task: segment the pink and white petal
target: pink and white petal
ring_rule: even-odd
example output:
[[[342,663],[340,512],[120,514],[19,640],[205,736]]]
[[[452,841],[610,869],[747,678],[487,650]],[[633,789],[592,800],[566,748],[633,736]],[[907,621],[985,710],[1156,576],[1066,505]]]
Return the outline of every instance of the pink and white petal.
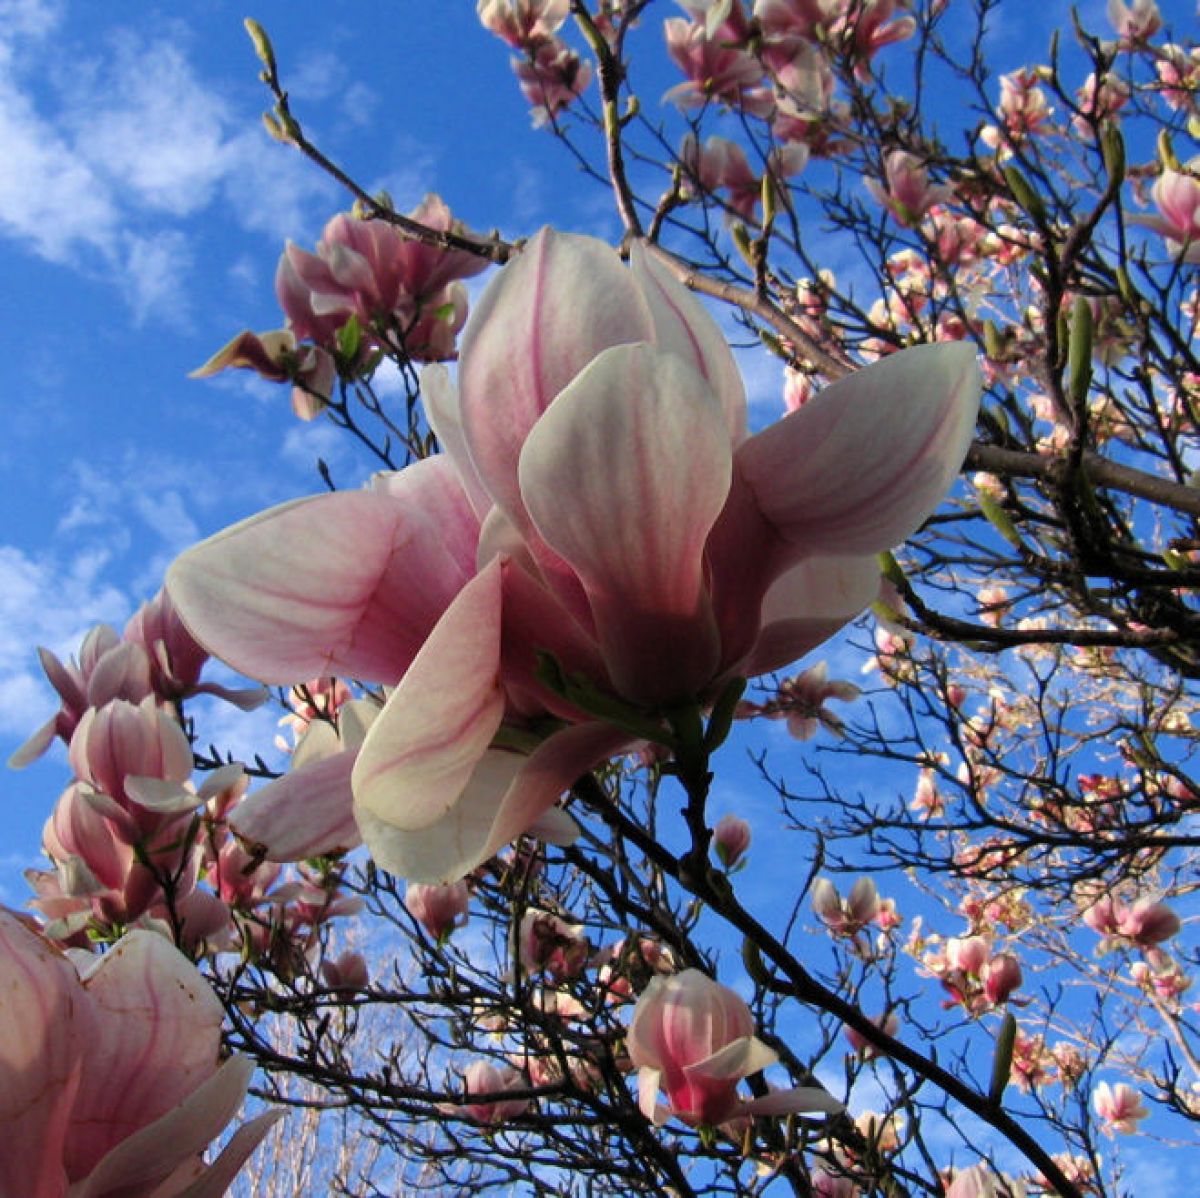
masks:
[[[455,463],[445,455],[437,456],[416,462],[401,470],[379,472],[373,476],[368,489],[374,493],[386,494],[409,508],[420,511],[436,531],[445,554],[450,558],[465,581],[475,573],[477,548],[480,531],[480,517],[472,506],[466,486]]]
[[[892,355],[837,382],[795,412],[740,445],[737,464],[753,491],[762,512],[787,542],[807,553],[861,555],[889,549],[911,535],[940,503],[960,469],[971,440],[978,409],[981,378],[972,345],[959,342],[914,347]]]
[[[451,463],[434,459],[409,467],[405,499],[367,492],[342,492],[285,504],[230,528],[182,554],[168,572],[168,589],[193,637],[239,671],[267,683],[285,685],[323,675],[340,674],[389,684],[400,677],[443,611],[470,575],[468,567],[450,551],[459,539],[450,533],[474,516],[460,487],[456,502],[444,476]]]
[[[667,1122],[670,1117],[670,1109],[657,1101],[661,1080],[661,1072],[651,1067],[641,1067],[638,1072],[638,1105],[644,1116],[656,1126],[661,1126]]]
[[[303,763],[243,798],[229,815],[229,823],[238,838],[255,854],[273,862],[289,862],[350,851],[362,842],[353,811],[351,776],[359,750],[349,749]]]
[[[75,1181],[88,1176],[110,1151],[178,1107],[216,1072],[223,1007],[199,971],[165,938],[148,930],[129,931],[82,979],[95,1014],[95,1032],[86,1057],[83,1076],[74,1107],[65,1158],[69,1178]]]
[[[747,414],[744,384],[728,344],[715,321],[699,300],[680,283],[652,248],[636,240],[631,248],[630,267],[648,300],[655,327],[655,342],[659,349],[677,355],[704,377],[718,397],[725,413],[730,440],[735,446],[745,439]]]
[[[772,1091],[766,1095],[749,1100],[743,1104],[742,1109],[746,1114],[755,1115],[822,1114],[840,1114],[846,1107],[821,1087],[802,1087],[796,1089]]]
[[[58,717],[56,713],[11,754],[7,762],[8,767],[12,769],[23,768],[39,758],[48,750],[56,737],[58,725]]]
[[[706,541],[729,492],[732,458],[724,416],[710,386],[680,358],[646,345],[618,346],[599,355],[562,393],[530,433],[520,456],[521,492],[538,534],[576,571],[590,601],[602,652],[618,692],[647,705],[690,697],[712,677],[720,654],[719,638],[703,586],[703,554]]]
[[[521,447],[531,428],[573,378],[601,351],[616,344],[654,341],[654,321],[638,285],[610,247],[597,240],[543,229],[488,285],[474,308],[463,335],[458,377],[463,428],[472,459],[486,490],[520,525],[525,522],[516,469]]]
[[[239,1171],[270,1130],[284,1115],[284,1110],[272,1110],[257,1116],[238,1128],[218,1158],[211,1165],[199,1167],[203,1170],[195,1180],[181,1189],[169,1182],[155,1190],[148,1198],[223,1198]]]
[[[7,1146],[0,1154],[0,1194],[24,1198],[61,1198],[66,1181],[62,1164],[73,1100],[81,1077],[84,1052],[91,1033],[90,1009],[73,965],[14,914],[0,908],[0,992],[3,996],[3,1017],[0,1021],[0,1122]]]
[[[683,1067],[683,1072],[689,1079],[736,1080],[760,1071],[775,1063],[778,1059],[778,1054],[755,1036],[745,1036],[734,1040],[705,1059]]]
[[[828,639],[878,598],[881,580],[877,560],[874,556],[855,557],[811,557],[789,570],[772,584],[763,602],[761,632],[751,654],[742,669],[750,677],[786,666]]]
[[[248,1058],[236,1056],[231,1058],[173,1108],[151,1123],[134,1132],[108,1152],[90,1172],[68,1191],[67,1198],[103,1198],[114,1193],[124,1195],[153,1190],[182,1165],[201,1152],[215,1139],[234,1116],[244,1097],[255,1067]]]
[[[500,680],[501,561],[496,558],[463,588],[432,632],[365,737],[352,776],[356,816],[370,845],[364,820],[413,831],[438,823],[452,811],[503,720],[505,702]]]
[[[492,507],[492,501],[483,486],[468,450],[463,429],[458,393],[446,367],[439,363],[427,365],[421,372],[420,383],[427,421],[444,453],[453,462],[474,510],[482,521]]]
[[[420,828],[398,828],[359,806],[356,810],[364,837],[378,864],[414,882],[443,883],[457,881],[523,833],[545,828],[540,822],[558,799],[582,774],[628,745],[628,736],[606,725],[594,723],[572,726],[556,732],[528,756],[507,750],[489,749],[483,753],[452,806],[435,821]]]
[[[581,832],[580,826],[574,818],[561,807],[551,806],[525,830],[525,835],[554,846],[565,847],[575,843]]]
[[[205,801],[199,794],[171,781],[156,777],[128,775],[124,780],[124,788],[128,797],[139,806],[160,815],[178,815],[194,810]]]

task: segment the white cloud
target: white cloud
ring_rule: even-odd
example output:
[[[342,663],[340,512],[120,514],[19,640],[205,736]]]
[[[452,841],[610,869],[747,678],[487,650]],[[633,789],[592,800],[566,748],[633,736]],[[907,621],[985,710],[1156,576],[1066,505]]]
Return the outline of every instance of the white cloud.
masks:
[[[35,654],[36,646],[46,646],[63,658],[73,653],[86,630],[97,622],[120,623],[131,611],[130,599],[106,578],[111,555],[95,548],[68,561],[53,553],[32,556],[11,545],[0,545],[0,732],[23,740],[54,709],[54,701]]]
[[[155,318],[177,324],[187,317],[184,281],[194,255],[180,223],[212,209],[244,229],[283,235],[307,228],[316,201],[328,202],[333,186],[297,155],[270,141],[252,113],[235,110],[214,81],[201,77],[187,55],[185,31],[175,25],[155,37],[127,29],[98,47],[73,44],[61,7],[28,0],[0,0],[0,160],[0,233],[43,258],[113,280],[124,293],[138,322]],[[70,60],[69,75],[58,65]]]

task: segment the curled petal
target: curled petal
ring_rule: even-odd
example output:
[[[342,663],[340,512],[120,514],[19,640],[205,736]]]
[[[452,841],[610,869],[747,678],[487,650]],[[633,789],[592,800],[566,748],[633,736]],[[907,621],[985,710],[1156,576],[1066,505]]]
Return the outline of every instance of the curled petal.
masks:
[[[73,1179],[88,1176],[100,1160],[122,1150],[108,1151],[184,1103],[214,1072],[219,1046],[223,1007],[197,969],[161,935],[136,929],[96,963],[83,979],[96,1012],[96,1033],[89,1047],[82,1083],[76,1100],[66,1158],[68,1173]],[[199,1151],[224,1125],[223,1121],[193,1151]],[[172,1164],[185,1159],[186,1153],[178,1154]]]
[[[716,394],[726,415],[730,439],[733,444],[739,444],[746,436],[746,405],[744,384],[727,342],[714,320],[695,297],[681,285],[654,252],[639,241],[633,244],[630,257],[631,270],[648,299],[655,326],[655,342],[659,349],[676,355],[702,375]]]
[[[228,820],[238,838],[270,862],[288,862],[349,851],[362,842],[352,809],[351,775],[358,753],[357,747],[294,766],[291,771],[246,796],[232,812]]]
[[[0,1194],[38,1198],[61,1198],[65,1179],[61,1163],[67,1138],[71,1106],[82,1072],[82,1059],[89,1034],[85,996],[72,964],[16,916],[0,908],[0,992],[3,996],[3,1017],[0,1021],[0,1121],[8,1147],[0,1153]]]
[[[215,1139],[234,1116],[243,1099],[254,1069],[253,1063],[246,1057],[234,1056],[176,1106],[151,1123],[130,1135],[104,1156],[77,1188],[73,1187],[70,1198],[102,1198],[113,1193],[143,1193],[170,1175],[175,1169],[200,1153]]]
[[[356,820],[377,863],[416,882],[455,882],[533,824],[581,773],[617,750],[628,739],[605,725],[588,724],[562,729],[527,756],[491,746],[506,711],[500,681],[501,559],[493,559],[451,605],[367,735],[352,776]]]
[[[915,347],[890,356],[835,383],[798,410],[741,444],[737,463],[753,490],[761,511],[787,542],[809,553],[852,555],[879,552],[898,544],[914,532],[940,502],[960,468],[971,439],[979,403],[980,377],[973,347],[965,342]]]

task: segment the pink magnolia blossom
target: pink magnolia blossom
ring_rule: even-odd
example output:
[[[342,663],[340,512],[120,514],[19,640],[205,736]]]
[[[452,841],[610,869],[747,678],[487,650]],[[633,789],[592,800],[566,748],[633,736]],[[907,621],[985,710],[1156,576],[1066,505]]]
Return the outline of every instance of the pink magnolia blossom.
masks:
[[[715,101],[759,115],[765,115],[771,108],[769,94],[762,89],[763,67],[749,51],[741,48],[720,28],[710,31],[704,23],[682,18],[670,18],[663,23],[668,55],[685,77],[685,81],[669,90],[663,98],[683,109],[694,108]]]
[[[814,912],[835,936],[854,936],[876,919],[880,909],[880,901],[875,883],[869,878],[857,879],[847,899],[842,899],[833,883],[825,878],[819,878],[813,883],[811,895]]]
[[[870,61],[879,50],[888,45],[910,38],[917,28],[916,19],[909,14],[896,16],[896,9],[903,6],[895,0],[838,0],[837,5],[842,11],[834,28],[845,33],[856,59],[855,72],[860,79],[869,78]]]
[[[459,1104],[445,1104],[440,1108],[448,1114],[463,1114],[481,1124],[493,1125],[523,1114],[529,1108],[530,1100],[526,1098],[505,1099],[501,1096],[508,1092],[528,1089],[528,1083],[517,1069],[509,1065],[498,1065],[490,1061],[480,1060],[470,1063],[464,1074],[464,1087],[467,1097],[477,1099]],[[482,1102],[477,1100],[484,1096],[496,1096],[496,1101]]]
[[[1140,1120],[1147,1118],[1150,1112],[1142,1105],[1140,1092],[1124,1082],[1111,1086],[1106,1082],[1100,1082],[1092,1093],[1092,1106],[1101,1122],[1101,1129],[1107,1134],[1136,1134]]]
[[[1161,47],[1155,63],[1155,68],[1161,84],[1160,94],[1167,105],[1174,109],[1190,109],[1194,102],[1194,98],[1200,87],[1200,46],[1185,47],[1170,43]]]
[[[654,977],[637,1002],[626,1042],[631,1062],[638,1070],[639,1103],[644,1114],[659,1125],[674,1116],[691,1125],[717,1126],[746,1115],[809,1112],[835,1113],[843,1109],[824,1089],[810,1088],[774,1092],[751,1101],[737,1096],[738,1081],[773,1064],[778,1055],[754,1035],[754,1021],[749,1007],[735,992],[691,968],[670,978]],[[667,1106],[656,1102],[659,1089],[667,1094]]]
[[[482,25],[513,48],[522,50],[539,45],[551,39],[566,20],[569,10],[569,0],[477,0],[477,14]]]
[[[11,756],[8,764],[13,768],[21,768],[41,756],[57,736],[68,743],[88,708],[101,706],[118,697],[136,704],[152,693],[150,662],[144,647],[122,640],[110,625],[100,624],[93,627],[84,638],[77,660],[64,663],[47,648],[39,648],[38,653],[48,680],[60,698],[60,709],[21,746]]]
[[[916,225],[934,205],[944,203],[953,198],[953,189],[947,185],[930,185],[926,171],[917,156],[902,150],[895,150],[888,154],[884,162],[884,182],[866,178],[864,184],[879,203],[885,207],[900,224],[909,227]]]
[[[880,1051],[861,1033],[849,1026],[844,1026],[843,1033],[856,1054],[864,1060],[870,1060],[877,1056]],[[894,1038],[899,1030],[900,1019],[893,1011],[884,1015],[879,1016],[871,1020],[886,1034]]]
[[[409,357],[419,361],[435,361],[453,357],[455,336],[466,318],[466,297],[460,281],[486,269],[487,260],[464,250],[436,248],[403,234],[396,226],[378,218],[362,219],[342,212],[328,222],[313,254],[289,242],[276,271],[276,293],[292,334],[330,350],[337,346],[336,334],[352,317],[358,319],[365,345],[378,341],[401,345]],[[440,233],[460,232],[461,227],[438,196],[429,194],[408,218]]]
[[[945,1191],[945,1198],[1026,1198],[1027,1191],[1023,1182],[999,1175],[986,1164],[981,1163],[964,1170],[956,1170]]]
[[[351,993],[365,989],[369,982],[369,970],[365,959],[361,953],[347,949],[336,958],[322,960],[320,968],[321,978],[328,987],[341,993]]]
[[[266,702],[268,695],[264,688],[232,689],[216,683],[201,681],[201,673],[210,656],[191,636],[165,589],[160,589],[154,598],[143,604],[128,621],[123,632],[123,642],[141,646],[149,658],[151,687],[160,702],[172,703],[201,694],[218,697],[245,711],[253,710]]]
[[[812,1174],[811,1181],[814,1198],[861,1198],[862,1190],[848,1177],[831,1175],[821,1168]]]
[[[324,411],[332,394],[337,376],[336,362],[330,352],[322,346],[298,342],[295,334],[289,328],[261,333],[242,331],[188,376],[194,378],[206,378],[231,368],[249,369],[268,381],[292,382],[291,402],[295,416],[310,422]]]
[[[1117,942],[1126,941],[1145,948],[1158,944],[1173,937],[1180,931],[1181,922],[1178,916],[1167,904],[1141,898],[1130,907],[1111,896],[1106,895],[1082,913],[1084,922],[1095,931],[1110,940]],[[1106,942],[1105,947],[1114,947]]]
[[[1161,15],[1155,0],[1133,0],[1133,4],[1128,4],[1121,0],[1107,0],[1107,14],[1110,24],[1123,42],[1131,45],[1141,43],[1153,36],[1162,26]]]
[[[713,828],[713,848],[722,864],[728,869],[738,864],[744,857],[750,845],[752,836],[751,827],[747,821],[730,813],[722,816]]]
[[[1186,263],[1200,263],[1200,180],[1170,169],[1164,169],[1152,189],[1152,197],[1159,211],[1158,216],[1136,216],[1129,219],[1155,230],[1163,236],[1172,252]]]
[[[539,45],[525,58],[513,58],[510,63],[517,77],[522,93],[531,106],[534,127],[541,127],[565,109],[587,89],[592,77],[592,67],[572,49],[555,37]]]
[[[0,1155],[0,1193],[25,1198],[115,1198],[135,1194],[155,1198],[219,1198],[278,1115],[262,1114],[239,1130],[216,1161],[206,1166],[202,1154],[238,1110],[254,1068],[243,1056],[219,1062],[222,1005],[198,971],[165,939],[148,931],[132,931],[79,976],[73,964],[10,912],[0,910],[0,993],[4,994],[5,1016],[0,1023],[0,1125],[5,1128],[6,1148]]]
[[[549,912],[530,908],[523,914],[517,933],[518,956],[522,966],[528,972],[543,971],[558,983],[576,976],[582,971],[588,959],[589,947],[586,933],[581,925],[571,923]]]
[[[450,936],[453,931],[466,923],[470,899],[470,891],[466,881],[462,880],[454,883],[442,885],[429,885],[416,882],[409,882],[405,892],[404,903],[407,909],[433,939],[441,942]]]
[[[954,479],[970,439],[978,400],[978,372],[968,345],[927,346],[899,353],[828,388],[796,413],[748,438],[742,380],[714,321],[650,251],[635,243],[629,270],[598,240],[542,232],[487,287],[465,332],[456,393],[444,369],[430,368],[423,381],[427,409],[445,453],[378,480],[370,491],[325,495],[283,506],[231,528],[185,554],[169,572],[170,592],[199,642],[251,677],[279,685],[331,672],[395,687],[358,751],[351,776],[357,825],[379,864],[416,881],[454,881],[534,825],[545,837],[571,837],[574,825],[553,804],[580,774],[630,744],[630,734],[586,714],[545,678],[545,664],[653,717],[669,704],[712,702],[731,678],[777,669],[818,644],[875,598],[880,584],[875,554],[918,528]],[[546,738],[546,715],[566,723]]]

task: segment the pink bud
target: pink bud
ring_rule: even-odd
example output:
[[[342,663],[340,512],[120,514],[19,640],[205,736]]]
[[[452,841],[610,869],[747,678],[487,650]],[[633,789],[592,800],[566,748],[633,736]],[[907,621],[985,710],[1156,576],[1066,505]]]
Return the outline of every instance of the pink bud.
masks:
[[[855,1029],[847,1025],[843,1029],[843,1033],[853,1049],[863,1060],[869,1060],[877,1056],[879,1051],[868,1039]],[[894,1037],[899,1028],[900,1022],[899,1017],[894,1013],[889,1013],[872,1019],[879,1028],[888,1035]]]
[[[713,830],[713,844],[719,860],[728,869],[737,864],[743,857],[751,843],[751,829],[748,822],[732,814],[726,814],[719,819]]]
[[[490,1061],[477,1060],[467,1067],[463,1081],[467,1097],[498,1096],[510,1091],[528,1089],[527,1083],[520,1073],[510,1065],[498,1065]],[[462,1113],[482,1124],[496,1124],[525,1113],[531,1103],[528,1097],[488,1102],[468,1102],[452,1106],[447,1104],[441,1108],[448,1113]]]
[[[369,970],[365,959],[360,953],[348,950],[342,953],[334,960],[322,960],[320,968],[322,978],[327,986],[343,994],[365,989],[369,983]]]
[[[991,958],[984,967],[983,972],[984,993],[987,1000],[992,1006],[997,1006],[1005,1002],[1014,990],[1019,988],[1022,982],[1022,971],[1018,959],[1012,954],[1003,953]]]
[[[455,929],[466,924],[470,897],[468,884],[465,880],[443,885],[409,882],[406,890],[404,902],[407,909],[433,939],[443,942]]]

